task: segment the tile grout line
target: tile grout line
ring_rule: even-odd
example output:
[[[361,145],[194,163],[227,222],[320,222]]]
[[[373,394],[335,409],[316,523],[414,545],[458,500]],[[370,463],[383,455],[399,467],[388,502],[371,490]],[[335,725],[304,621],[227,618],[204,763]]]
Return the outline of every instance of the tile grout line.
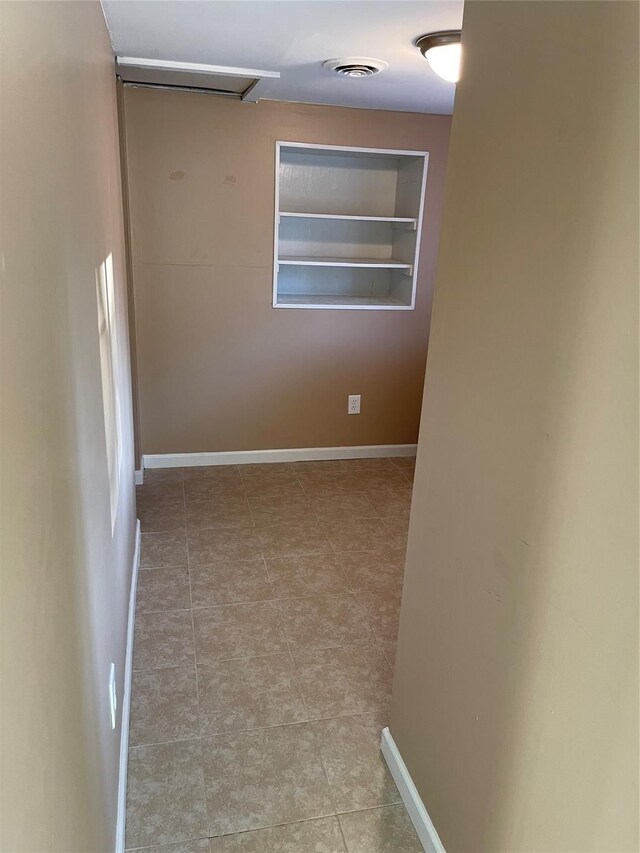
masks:
[[[189,594],[191,605],[190,611],[192,631],[194,662],[196,697],[198,720],[198,728],[200,747],[200,755],[203,785],[205,821],[206,825],[205,829],[208,837],[209,829],[208,794],[206,777],[204,769],[204,758],[202,746],[202,730],[199,686],[198,679],[198,658],[196,646],[195,626],[193,606],[192,585],[192,580],[188,534],[185,534],[186,541],[189,585]]]
[[[149,747],[169,745],[181,743],[191,743],[204,740],[261,731],[269,731],[274,729],[308,725],[315,723],[321,723],[354,719],[361,717],[376,716],[381,712],[369,710],[335,716],[323,717],[313,717],[309,719],[292,722],[278,723],[271,725],[256,726],[249,728],[224,730],[201,736],[196,736],[188,738],[182,738],[164,741],[154,741],[143,743],[130,747],[131,751]]]
[[[346,841],[343,834],[337,814],[336,804],[322,755],[314,729],[310,717],[309,709],[300,678],[291,649],[291,645],[289,641],[283,619],[282,630],[286,643],[295,681],[304,707],[306,720],[314,743],[316,754],[322,768],[326,784],[329,797],[347,853]],[[306,494],[297,474],[294,468],[294,476],[306,498]],[[266,559],[263,552],[263,558],[268,576],[270,576]],[[279,616],[282,618],[282,610],[278,603]],[[312,513],[317,516],[312,506],[311,507]]]
[[[306,723],[309,727],[315,748],[316,754],[321,766],[325,780],[329,797],[333,810],[333,815],[337,818],[338,813],[332,789],[316,735],[310,716],[309,710],[291,648],[283,623],[283,631],[293,671],[294,676],[305,711],[306,719]],[[338,819],[338,824],[346,849],[346,844]]]

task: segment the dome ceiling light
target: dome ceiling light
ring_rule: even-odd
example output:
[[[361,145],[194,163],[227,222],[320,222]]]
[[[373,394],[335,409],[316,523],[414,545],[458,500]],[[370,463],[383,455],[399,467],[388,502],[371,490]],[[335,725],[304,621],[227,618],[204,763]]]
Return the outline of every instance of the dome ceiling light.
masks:
[[[453,30],[426,34],[418,38],[415,42],[416,46],[427,60],[433,71],[441,78],[452,83],[457,83],[460,77],[461,51],[461,32]]]
[[[389,66],[386,62],[368,57],[349,57],[341,59],[336,59],[328,60],[323,63],[323,68],[343,76],[357,78],[369,76],[380,73]]]

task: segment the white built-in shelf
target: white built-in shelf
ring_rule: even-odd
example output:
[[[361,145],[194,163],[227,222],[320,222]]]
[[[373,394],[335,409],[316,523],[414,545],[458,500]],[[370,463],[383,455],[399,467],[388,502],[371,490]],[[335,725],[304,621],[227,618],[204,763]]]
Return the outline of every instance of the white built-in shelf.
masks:
[[[412,264],[393,259],[377,258],[357,258],[308,256],[288,255],[278,257],[278,264],[298,266],[315,266],[371,268],[411,270]]]
[[[301,212],[279,211],[280,217],[290,218],[315,219],[341,220],[363,222],[378,222],[389,223],[393,226],[405,226],[417,228],[417,221],[415,218],[403,217],[386,217],[372,216],[352,215],[328,213],[315,213]]]
[[[304,143],[276,142],[276,171],[273,306],[280,308],[308,308],[410,310],[414,307],[428,156],[427,152],[316,145]]]
[[[374,296],[353,296],[322,294],[280,294],[278,301],[278,307],[288,307],[292,308],[299,307],[330,308],[350,308],[373,309],[382,306],[387,309],[410,310],[410,306],[408,306],[400,300],[392,297]]]

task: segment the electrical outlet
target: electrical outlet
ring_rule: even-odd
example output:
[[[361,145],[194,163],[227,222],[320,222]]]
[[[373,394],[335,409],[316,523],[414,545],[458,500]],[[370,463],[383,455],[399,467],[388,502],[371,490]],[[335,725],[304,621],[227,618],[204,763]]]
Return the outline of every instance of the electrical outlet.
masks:
[[[109,676],[109,696],[110,716],[111,728],[113,731],[116,727],[117,701],[116,680],[115,663],[111,662]]]
[[[360,414],[361,395],[349,395],[348,400],[348,414],[353,415]]]

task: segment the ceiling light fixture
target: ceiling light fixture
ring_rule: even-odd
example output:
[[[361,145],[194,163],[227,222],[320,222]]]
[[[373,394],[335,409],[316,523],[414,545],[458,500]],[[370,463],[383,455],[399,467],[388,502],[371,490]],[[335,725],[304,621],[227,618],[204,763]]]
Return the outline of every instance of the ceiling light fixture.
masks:
[[[347,57],[349,58],[327,60],[323,64],[324,68],[340,75],[355,78],[370,76],[379,73],[389,67],[386,62],[368,57]]]
[[[442,31],[421,36],[415,42],[416,46],[427,60],[432,70],[443,79],[449,82],[457,83],[460,77],[461,51],[461,31]]]

